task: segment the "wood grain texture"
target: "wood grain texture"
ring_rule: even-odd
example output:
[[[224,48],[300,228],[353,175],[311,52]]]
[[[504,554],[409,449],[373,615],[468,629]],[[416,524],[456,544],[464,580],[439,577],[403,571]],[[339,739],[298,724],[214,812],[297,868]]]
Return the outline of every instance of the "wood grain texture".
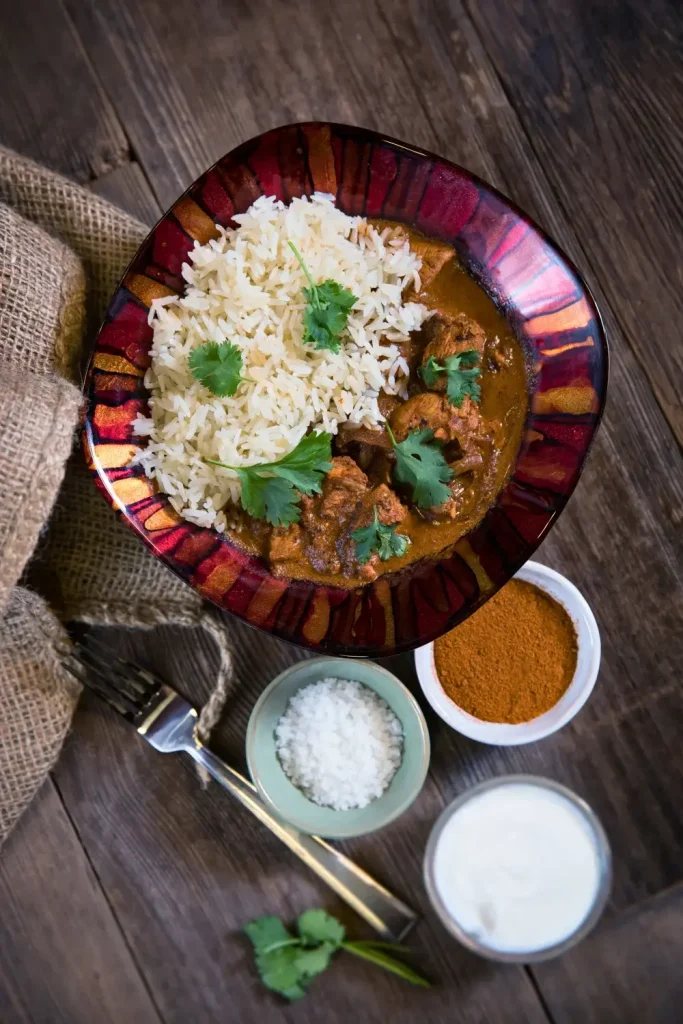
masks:
[[[556,1024],[680,1024],[683,1000],[683,887],[678,887],[651,900],[625,915],[558,961],[533,967],[533,975]]]
[[[122,208],[145,224],[151,226],[155,224],[162,212],[156,200],[148,182],[139,164],[133,161],[122,164],[107,174],[92,181],[89,187],[97,194]]]
[[[577,226],[587,258],[598,275],[679,439],[683,444],[683,376],[680,371],[680,325],[683,318],[681,238],[683,223],[683,126],[680,115],[683,104],[683,20],[678,2],[659,0],[644,5],[631,0],[611,0],[587,6],[583,1],[492,0],[468,6],[506,90],[524,125],[529,143],[555,188],[566,213]]]
[[[77,34],[60,0],[32,0],[29,4],[4,4],[1,16],[0,47],[0,63],[3,69],[2,110],[0,117],[2,143],[78,180],[85,181],[104,173],[126,158],[129,144],[93,71]]]
[[[121,935],[119,929],[52,783],[46,782],[3,847],[0,870],[0,1019],[5,1024],[116,1024],[154,1024],[160,1019]]]
[[[345,0],[342,8],[309,0],[286,3],[270,0],[257,4],[205,0],[188,8],[185,3],[168,4],[160,0],[67,0],[68,8],[92,58],[162,206],[169,207],[198,174],[236,144],[279,124],[315,118],[362,124],[426,146],[434,141],[415,94],[405,79],[403,67],[372,4]]]

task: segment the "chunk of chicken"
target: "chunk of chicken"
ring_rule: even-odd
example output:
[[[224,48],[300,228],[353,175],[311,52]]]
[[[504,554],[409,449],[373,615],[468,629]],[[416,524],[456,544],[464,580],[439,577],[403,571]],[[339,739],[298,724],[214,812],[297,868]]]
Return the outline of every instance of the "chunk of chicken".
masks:
[[[478,428],[479,421],[479,410],[468,395],[464,398],[462,406],[458,409],[451,405],[445,396],[431,392],[423,392],[409,399],[391,415],[391,426],[397,441],[402,441],[413,431],[428,428],[433,430],[435,438],[445,443],[458,441],[463,448],[466,437]]]
[[[337,443],[338,450],[342,451],[352,444],[360,444],[370,447],[390,451],[392,447],[390,439],[386,429],[382,428],[377,430],[351,423],[343,423],[338,426]]]
[[[451,417],[451,407],[445,398],[431,392],[425,392],[414,396],[394,410],[390,418],[390,425],[397,441],[402,442],[411,431],[429,428],[433,429],[437,437],[437,430],[440,436],[445,439],[444,432],[447,428]]]
[[[351,535],[356,530],[370,525],[373,521],[375,507],[381,524],[394,525],[404,520],[408,512],[395,493],[386,484],[380,484],[364,494],[348,524],[345,536],[340,545],[342,567],[345,575],[352,575],[356,572],[366,580],[374,580],[377,576],[378,555],[374,554],[364,566],[358,564],[355,542]]]
[[[401,502],[397,495],[386,484],[380,484],[364,494],[353,515],[349,522],[348,528],[350,532],[368,525],[373,521],[376,507],[379,521],[385,525],[393,525],[403,521],[407,514],[407,509]]]
[[[443,443],[443,454],[450,463],[456,477],[462,477],[480,467],[483,462],[480,445],[486,439],[482,437],[483,424],[477,407],[467,396],[460,409],[454,408],[443,395],[427,392],[408,400],[391,420],[397,441],[403,440],[412,431],[428,428],[433,430],[435,438]],[[430,510],[427,517],[444,518],[454,518],[461,513],[456,493],[460,489],[453,486],[454,500],[446,503],[448,507]],[[403,416],[398,414],[404,409]]]
[[[334,457],[332,461],[332,467],[327,473],[322,486],[322,495],[315,500],[319,502],[319,508],[315,511],[318,518],[335,518],[354,507],[360,496],[368,487],[368,477],[350,457]]]
[[[292,563],[303,559],[303,555],[301,543],[302,538],[300,526],[295,523],[287,527],[276,527],[272,532],[269,545],[269,559],[274,575],[289,575]]]
[[[432,508],[423,513],[425,517],[434,521],[455,520],[466,520],[476,505],[477,495],[477,489],[474,484],[473,475],[468,476],[458,476],[448,485],[451,495],[443,504]]]
[[[422,366],[426,364],[429,358],[432,357],[443,366],[445,358],[473,349],[481,355],[483,354],[486,338],[483,328],[475,321],[463,314],[452,316],[439,313],[429,319],[425,325],[424,331],[428,340],[422,355]],[[445,374],[440,374],[432,386],[432,390],[445,391],[447,384]]]
[[[428,287],[440,271],[455,255],[453,248],[445,243],[434,240],[414,236],[411,240],[411,250],[422,258],[422,265],[419,272],[422,291]],[[414,292],[413,286],[408,290]]]
[[[376,480],[377,476],[383,477],[383,465],[392,449],[391,441],[388,433],[385,428],[377,430],[351,424],[340,424],[335,444],[336,450],[343,454],[351,456],[361,469]]]
[[[269,554],[271,561],[283,561],[295,558],[300,557],[301,553],[301,531],[299,525],[295,523],[287,527],[275,527],[271,535]]]
[[[463,400],[461,406],[457,408],[449,404],[452,414],[449,426],[450,436],[447,440],[457,440],[464,453],[469,447],[469,439],[479,432],[481,421],[479,408],[468,394]]]
[[[384,418],[388,419],[394,410],[402,404],[402,400],[398,396],[388,394],[384,391],[380,391],[377,401],[379,411]]]
[[[450,465],[455,477],[461,476],[478,468],[483,465],[483,456],[481,452],[476,450],[471,450],[465,454],[459,459]]]
[[[341,571],[341,563],[337,550],[337,542],[341,533],[363,494],[368,490],[368,477],[351,458],[343,456],[332,458],[332,465],[323,482],[321,494],[301,497],[302,550],[313,567],[321,572],[337,573]]]

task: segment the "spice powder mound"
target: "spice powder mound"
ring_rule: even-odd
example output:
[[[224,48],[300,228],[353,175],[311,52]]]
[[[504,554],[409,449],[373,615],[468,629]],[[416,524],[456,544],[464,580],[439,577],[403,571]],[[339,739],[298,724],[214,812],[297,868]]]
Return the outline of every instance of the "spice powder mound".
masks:
[[[531,583],[513,579],[465,622],[435,641],[434,650],[437,675],[446,694],[462,709],[479,719],[499,723],[521,723],[534,719],[554,706],[571,683],[577,663],[577,638],[574,624],[563,606]]]

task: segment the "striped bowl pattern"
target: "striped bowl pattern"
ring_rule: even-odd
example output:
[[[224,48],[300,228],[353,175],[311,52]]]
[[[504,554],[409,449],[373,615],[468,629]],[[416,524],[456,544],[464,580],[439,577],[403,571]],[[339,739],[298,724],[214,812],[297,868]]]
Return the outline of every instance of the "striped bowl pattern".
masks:
[[[201,176],[156,225],[134,258],[112,300],[95,343],[85,388],[88,402],[83,433],[84,454],[100,491],[156,556],[206,598],[240,618],[287,641],[329,654],[378,657],[412,649],[436,638],[472,613],[527,561],[559,515],[577,483],[604,407],[608,370],[607,345],[600,317],[589,291],[570,262],[535,224],[492,188],[447,160],[364,129],[328,123],[304,123],[275,129],[236,148]],[[260,195],[274,195],[285,201],[317,190],[335,194],[337,205],[347,213],[393,218],[453,244],[466,265],[499,304],[527,350],[534,369],[528,417],[514,472],[483,521],[440,560],[420,562],[354,591],[273,577],[263,561],[238,550],[215,532],[183,521],[140,468],[129,464],[141,441],[132,432],[137,413],[147,414],[148,394],[143,381],[153,335],[146,319],[152,298],[182,291],[181,267],[196,240],[203,244],[216,235],[215,224],[228,225]]]

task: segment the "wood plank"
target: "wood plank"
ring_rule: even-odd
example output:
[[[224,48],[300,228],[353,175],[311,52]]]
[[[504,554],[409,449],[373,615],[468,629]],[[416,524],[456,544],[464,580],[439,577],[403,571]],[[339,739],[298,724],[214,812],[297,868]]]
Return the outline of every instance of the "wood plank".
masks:
[[[107,174],[92,181],[89,187],[97,194],[113,203],[151,227],[159,218],[161,210],[141,167],[137,162],[132,161],[123,164]]]
[[[32,157],[58,171],[82,181],[104,173],[127,157],[128,143],[110,104],[100,86],[71,22],[60,0],[32,0],[29,4],[14,4],[4,10],[0,38],[0,60],[3,70],[3,101],[0,107],[0,143]]]
[[[119,929],[53,785],[49,780],[40,790],[3,847],[0,870],[0,1019],[5,1024],[91,1024],[95,1021],[111,1024],[150,1024],[161,1019],[144,986]]]
[[[437,786],[430,781],[417,804],[397,823],[381,833],[345,845],[357,860],[410,899],[426,916],[411,938],[415,963],[439,980],[439,987],[425,993],[350,958],[333,965],[304,1003],[290,1009],[262,989],[255,976],[247,943],[240,930],[246,921],[260,914],[276,912],[291,920],[306,907],[323,905],[343,917],[353,936],[368,935],[367,928],[263,828],[215,784],[202,792],[191,764],[176,756],[160,756],[94,699],[84,699],[56,772],[58,786],[165,1021],[219,1020],[228,1006],[239,1007],[239,1022],[318,1021],[323,1009],[326,1024],[346,1024],[362,1005],[364,1022],[383,1023],[389,1007],[393,1021],[409,1023],[424,1013],[433,1024],[451,1022],[454,1002],[463,1024],[485,1020],[491,1024],[545,1024],[546,1019],[524,970],[488,966],[449,941],[427,908],[421,881],[422,850],[429,829],[443,802]],[[299,657],[300,653],[236,623],[234,636],[242,657],[243,685],[227,717],[227,730],[214,744],[237,764],[243,761],[243,712],[275,672]],[[196,644],[196,633],[167,628],[151,636],[124,632],[115,641],[119,650],[162,671],[179,686],[201,697],[211,673],[211,653]]]
[[[683,129],[679,112],[683,104],[683,24],[678,3],[660,0],[644,5],[628,0],[615,0],[587,7],[581,0],[520,0],[516,4],[495,0],[468,8],[525,127],[528,141],[556,189],[562,206],[575,224],[584,249],[611,302],[679,440],[683,444],[683,378],[680,372],[683,307],[680,284],[683,273],[679,242],[683,225]]]
[[[331,5],[305,0],[286,4],[269,0],[257,6],[208,0],[200,4],[104,0],[66,0],[68,9],[122,121],[138,159],[148,175],[163,207],[168,208],[199,173],[241,141],[281,123],[316,118],[363,124],[428,146],[433,135],[384,29],[369,4],[345,3],[343,18]]]
[[[676,1024],[680,1023],[683,995],[683,887],[678,887],[642,905],[558,960],[533,967],[533,975],[556,1024],[629,1024],[639,1022],[650,1024]]]

